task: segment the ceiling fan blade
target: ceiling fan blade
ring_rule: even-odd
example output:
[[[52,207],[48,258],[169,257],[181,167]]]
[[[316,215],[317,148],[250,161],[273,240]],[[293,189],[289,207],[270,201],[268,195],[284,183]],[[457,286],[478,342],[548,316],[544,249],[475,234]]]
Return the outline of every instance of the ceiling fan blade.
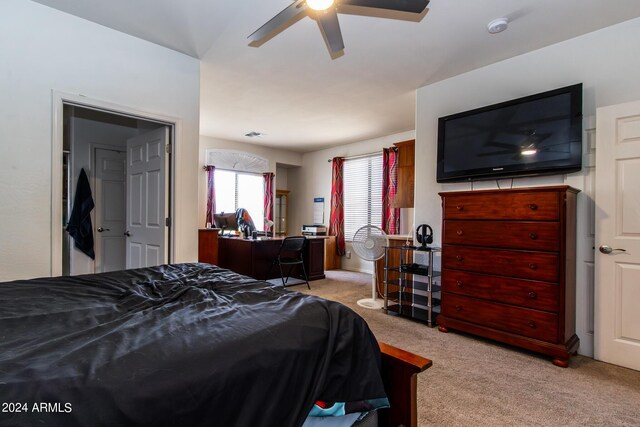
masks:
[[[248,37],[249,40],[253,42],[260,40],[275,30],[280,27],[299,14],[307,10],[306,0],[296,0],[290,5],[275,16]]]
[[[331,8],[326,10],[317,12],[316,15],[320,27],[332,53],[337,53],[344,49],[344,45],[339,23],[336,8]]]
[[[340,3],[354,6],[358,6],[382,9],[416,13],[422,13],[431,0],[342,0]]]

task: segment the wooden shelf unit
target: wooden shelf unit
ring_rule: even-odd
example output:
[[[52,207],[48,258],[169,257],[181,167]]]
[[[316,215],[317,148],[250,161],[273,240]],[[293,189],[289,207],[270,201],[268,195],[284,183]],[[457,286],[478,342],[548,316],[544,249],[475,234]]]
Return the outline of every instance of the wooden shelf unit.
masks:
[[[276,236],[283,237],[288,235],[288,220],[289,194],[289,190],[280,190],[276,189],[275,200],[275,207],[274,230]]]
[[[391,204],[395,208],[414,208],[414,190],[415,168],[415,140],[409,140],[393,144],[398,148],[397,181],[397,192]]]

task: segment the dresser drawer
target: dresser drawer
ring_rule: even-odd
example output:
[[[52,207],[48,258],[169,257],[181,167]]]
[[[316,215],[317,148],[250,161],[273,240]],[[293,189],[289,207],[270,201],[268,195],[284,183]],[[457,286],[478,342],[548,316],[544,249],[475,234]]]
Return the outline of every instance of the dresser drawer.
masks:
[[[483,273],[494,274],[501,276],[520,278],[552,282],[557,282],[559,278],[559,255],[551,253],[483,248],[448,245],[444,245],[442,255],[442,264],[443,268]]]
[[[556,342],[558,338],[558,318],[556,314],[525,308],[490,302],[477,299],[448,293],[444,293],[442,299],[442,315],[476,324],[549,342]]]
[[[481,221],[459,220],[445,220],[443,234],[445,242],[449,244],[462,245],[488,246],[492,247],[536,250],[551,251],[559,251],[560,238],[559,234],[560,226],[559,222],[506,221]]]
[[[444,269],[442,273],[442,291],[457,294],[504,303],[512,304],[535,309],[553,312],[558,312],[558,285],[550,283],[527,280],[508,278]]]
[[[555,221],[559,220],[560,194],[552,191],[532,192],[520,192],[454,195],[446,195],[443,199],[443,209],[444,219],[469,219],[522,220],[538,220]]]

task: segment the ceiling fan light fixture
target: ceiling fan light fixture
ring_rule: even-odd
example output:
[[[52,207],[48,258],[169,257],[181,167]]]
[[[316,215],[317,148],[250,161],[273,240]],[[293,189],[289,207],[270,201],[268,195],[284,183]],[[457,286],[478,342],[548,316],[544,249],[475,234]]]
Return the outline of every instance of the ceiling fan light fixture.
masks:
[[[334,0],[307,0],[306,2],[308,7],[314,10],[321,11],[325,10],[332,6],[334,2]]]

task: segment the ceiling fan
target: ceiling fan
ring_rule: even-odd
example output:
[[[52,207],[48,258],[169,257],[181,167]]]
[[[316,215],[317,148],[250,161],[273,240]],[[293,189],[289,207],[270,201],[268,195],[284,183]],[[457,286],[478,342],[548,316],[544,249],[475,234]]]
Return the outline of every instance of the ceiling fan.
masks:
[[[499,155],[513,154],[513,160],[517,159],[521,156],[530,156],[542,151],[554,151],[553,147],[561,144],[548,145],[544,146],[544,141],[551,137],[551,133],[536,134],[536,130],[529,130],[524,140],[519,143],[514,144],[495,141],[490,141],[484,144],[486,146],[499,148],[500,150],[496,151],[486,152],[478,154],[479,157],[489,157]]]
[[[344,49],[344,45],[337,14],[337,6],[344,5],[382,9],[419,14],[423,12],[431,0],[296,0],[248,37],[251,42],[258,42],[277,29],[284,25],[292,19],[302,14],[309,16],[317,21],[326,40],[331,54],[338,53]]]

